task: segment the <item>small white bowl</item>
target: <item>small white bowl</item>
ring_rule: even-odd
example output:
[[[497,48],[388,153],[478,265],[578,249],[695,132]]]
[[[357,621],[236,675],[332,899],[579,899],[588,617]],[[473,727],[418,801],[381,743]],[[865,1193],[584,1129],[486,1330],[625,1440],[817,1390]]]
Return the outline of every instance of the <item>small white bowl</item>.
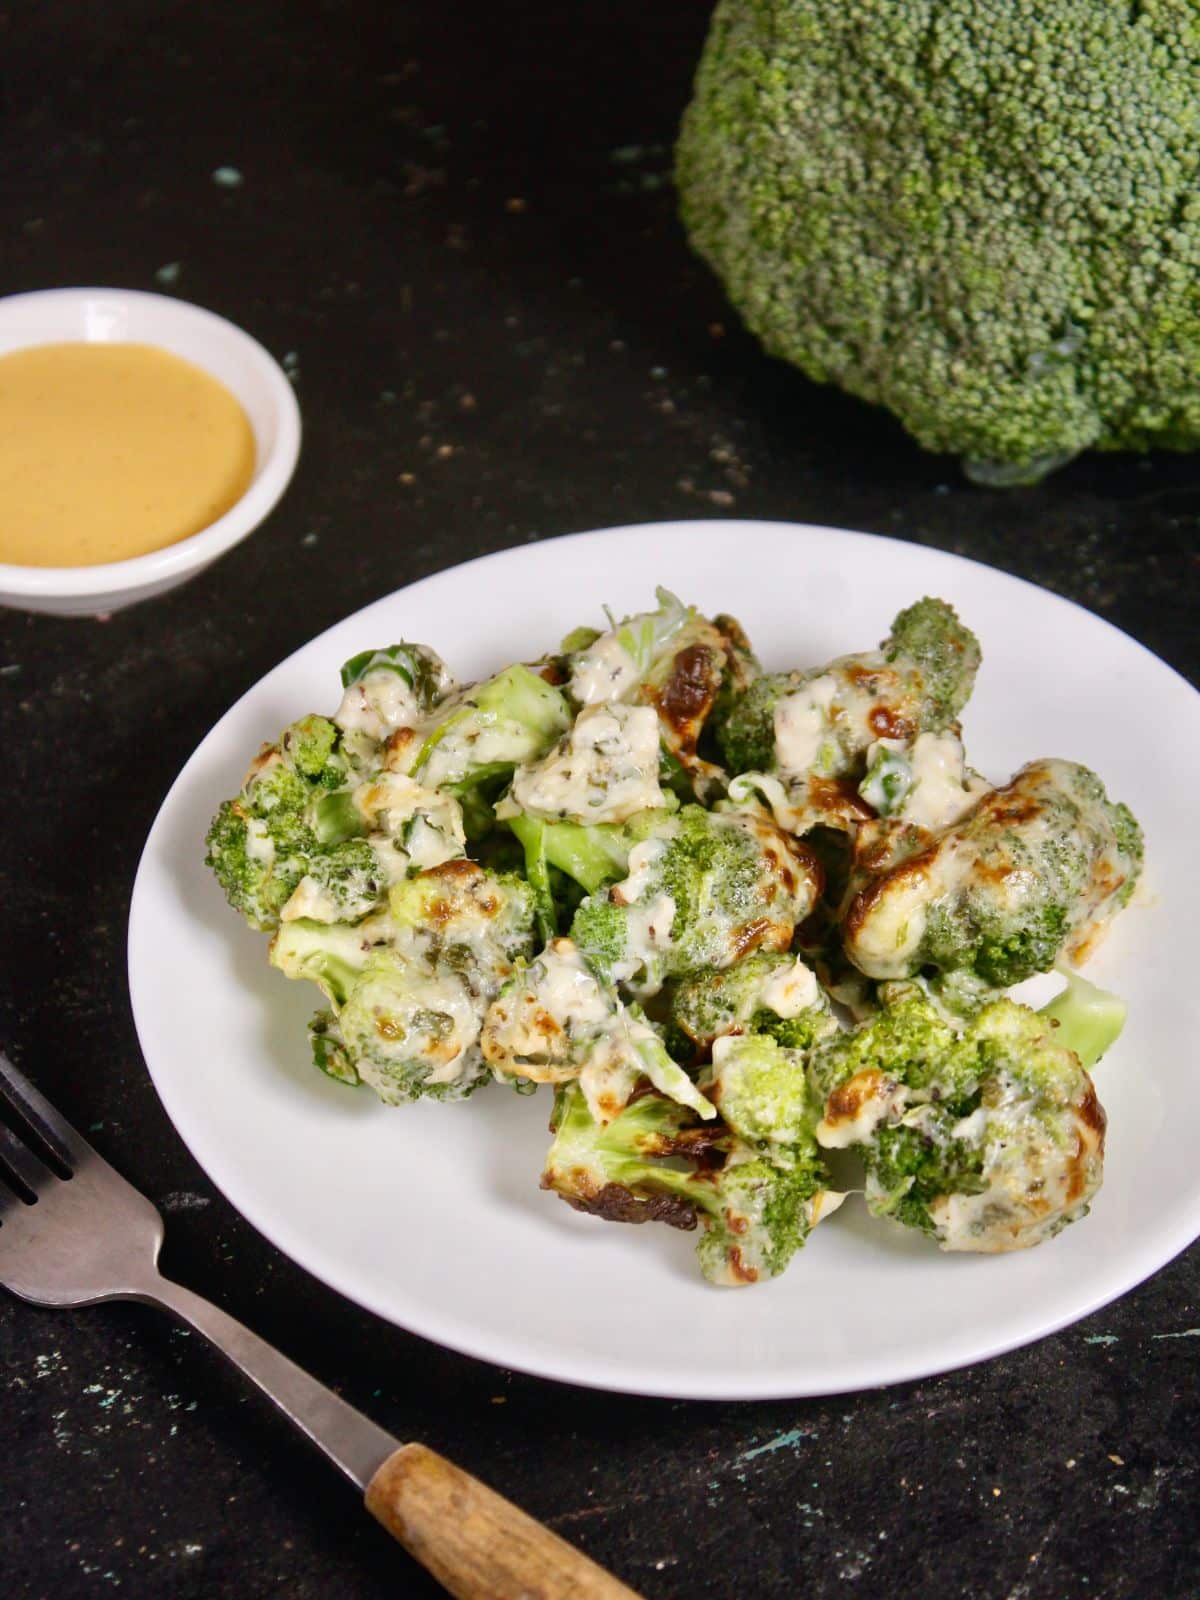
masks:
[[[242,404],[254,434],[256,459],[250,484],[240,499],[211,525],[162,549],[117,562],[77,567],[38,567],[0,562],[0,604],[35,611],[74,615],[108,613],[169,589],[192,577],[257,527],[277,503],[292,476],[299,451],[301,424],[294,392],[282,369],[259,343],[229,321],[190,303],[150,293],[108,288],[76,288],[27,293],[0,299],[0,355],[35,345],[69,341],[132,342],[154,345],[194,363],[222,382]]]

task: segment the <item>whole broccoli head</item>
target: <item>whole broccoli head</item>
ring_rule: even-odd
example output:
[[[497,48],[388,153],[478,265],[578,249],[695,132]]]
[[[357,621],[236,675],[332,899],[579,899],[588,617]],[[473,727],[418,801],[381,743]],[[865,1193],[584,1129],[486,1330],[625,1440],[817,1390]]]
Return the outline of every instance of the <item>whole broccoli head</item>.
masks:
[[[779,772],[793,778],[812,776],[825,780],[862,776],[866,750],[879,739],[913,740],[922,731],[940,731],[954,722],[970,696],[981,657],[979,642],[946,601],[927,596],[898,614],[879,650],[845,656],[816,669],[762,675],[750,680],[743,694],[732,697],[717,724],[717,739],[730,772]]]
[[[827,1099],[816,1137],[825,1148],[854,1148],[867,1168],[866,1198],[871,1211],[929,1233],[947,1250],[1002,1252],[1035,1245],[1084,1215],[1102,1177],[1105,1116],[1073,1044],[1071,1020],[1041,1014],[1005,998],[992,1003],[959,1031],[944,1019],[919,984],[882,985],[882,1009],[868,1022],[817,1049],[812,1062],[813,1086]],[[1096,1047],[1096,1026],[1106,1026],[1102,1010],[1075,1018],[1085,1047]],[[1121,1020],[1108,1014],[1108,1043]]]
[[[782,1272],[825,1210],[829,1178],[811,1132],[795,1144],[760,1153],[720,1122],[700,1122],[693,1111],[652,1091],[636,1096],[615,1118],[602,1125],[593,1118],[579,1084],[569,1082],[557,1091],[553,1124],[554,1137],[542,1177],[542,1187],[554,1191],[575,1208],[612,1221],[639,1223],[656,1220],[684,1229],[704,1228],[696,1252],[703,1275],[713,1283],[735,1286],[749,1284]]]
[[[798,923],[808,914],[820,893],[820,875],[814,860],[769,821],[750,814],[708,811],[688,805],[630,852],[628,877],[603,894],[585,898],[572,921],[571,936],[585,959],[604,981],[626,983],[635,994],[653,995],[668,977],[728,967],[757,949],[786,950]]]
[[[1133,893],[1142,865],[1142,832],[1126,806],[1110,802],[1099,779],[1086,767],[1060,760],[1046,760],[1025,766],[1009,784],[984,796],[962,820],[944,831],[932,846],[901,861],[856,890],[843,920],[845,953],[862,972],[876,979],[904,978],[927,968],[965,972],[987,984],[1004,988],[1052,967],[1061,955],[1081,960]]]
[[[716,271],[737,308],[770,353],[794,362],[809,376],[890,408],[922,446],[963,455],[972,474],[991,482],[1027,482],[1088,448],[1193,448],[1200,440],[1200,208],[1194,199],[1196,110],[1200,87],[1195,11],[1189,4],[1120,6],[1097,0],[1052,0],[1046,4],[941,0],[935,7],[908,0],[720,0],[680,136],[676,167],[683,217],[694,246]]]

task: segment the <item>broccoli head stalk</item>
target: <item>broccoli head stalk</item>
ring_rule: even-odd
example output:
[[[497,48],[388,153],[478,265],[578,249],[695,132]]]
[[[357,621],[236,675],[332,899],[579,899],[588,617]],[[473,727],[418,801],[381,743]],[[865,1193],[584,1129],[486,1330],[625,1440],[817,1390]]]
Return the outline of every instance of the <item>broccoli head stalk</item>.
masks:
[[[1200,333],[1195,284],[1200,228],[1193,206],[1196,100],[1200,87],[1193,8],[1184,4],[1125,7],[1066,0],[1035,7],[942,0],[934,7],[898,0],[849,7],[837,0],[720,0],[677,146],[677,177],[686,229],[767,351],[892,412],[924,448],[962,455],[972,476],[992,484],[1030,482],[1086,449],[1194,448],[1200,441]]]
[[[590,895],[627,874],[631,848],[663,825],[670,811],[666,808],[643,812],[621,824],[598,823],[589,825],[570,821],[548,821],[525,814],[502,802],[497,811],[521,844],[524,853],[526,877],[535,896],[539,928],[544,940],[550,941],[558,931],[559,909],[551,869],[566,876]]]
[[[779,773],[788,781],[858,779],[864,775],[868,750],[881,738],[909,742],[923,732],[938,732],[953,724],[969,697],[980,662],[979,642],[946,602],[927,597],[899,614],[878,650],[840,658],[818,669],[759,675],[730,705],[715,731],[729,771]]]
[[[696,1250],[702,1273],[712,1283],[738,1286],[782,1273],[822,1212],[829,1179],[814,1141],[764,1154],[742,1141],[724,1123],[699,1121],[691,1110],[651,1090],[639,1094],[613,1119],[602,1125],[592,1117],[580,1085],[568,1082],[557,1091],[553,1124],[554,1137],[542,1177],[542,1187],[556,1192],[574,1208],[609,1220],[638,1223],[655,1220],[685,1229],[704,1228]]]
[[[585,898],[572,921],[571,936],[585,959],[604,981],[623,983],[642,997],[658,992],[666,978],[730,966],[755,950],[787,950],[797,923],[807,915],[820,892],[820,875],[814,860],[768,820],[748,814],[705,810],[687,805],[629,853],[629,876],[603,894]]]
[[[810,1064],[815,1089],[827,1099],[816,1139],[826,1148],[854,1148],[867,1168],[866,1199],[871,1210],[929,1234],[946,1250],[1001,1252],[1034,1246],[1084,1215],[1102,1179],[1105,1116],[1074,1043],[1092,1054],[1099,1044],[1095,1009],[1076,1033],[1085,1008],[1053,1018],[1006,999],[995,1000],[959,1029],[947,1022],[918,983],[889,983],[880,987],[881,1010],[866,1024],[818,1048]]]
[[[930,847],[902,861],[853,891],[843,920],[845,952],[862,973],[877,979],[909,977],[927,968],[965,972],[990,985],[1006,987],[1052,967],[1058,959],[1082,960],[1132,894],[1143,862],[1141,832],[1127,807],[1110,802],[1099,779],[1087,768],[1057,759],[1027,765],[1008,785],[984,796],[962,820],[944,831]]]

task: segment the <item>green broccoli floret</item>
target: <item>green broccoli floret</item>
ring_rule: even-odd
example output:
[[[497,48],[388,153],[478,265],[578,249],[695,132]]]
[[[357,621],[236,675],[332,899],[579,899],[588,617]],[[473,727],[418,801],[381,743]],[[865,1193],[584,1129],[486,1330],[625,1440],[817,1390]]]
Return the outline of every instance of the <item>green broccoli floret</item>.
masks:
[[[307,1026],[313,1063],[318,1069],[336,1081],[349,1086],[358,1086],[363,1082],[340,1034],[334,1013],[330,1009],[316,1012]]]
[[[546,821],[518,812],[507,812],[502,819],[520,842],[524,852],[525,875],[536,897],[539,929],[544,940],[552,939],[558,930],[559,910],[551,870],[564,874],[590,895],[626,874],[631,848],[659,828],[670,814],[667,808],[639,813],[626,822],[588,825],[567,821]]]
[[[1197,72],[1196,17],[1190,5],[1118,6],[1062,0],[1040,6],[887,0],[851,7],[834,0],[720,0],[679,137],[677,172],[684,226],[767,351],[894,413],[924,448],[963,455],[973,476],[993,484],[1030,482],[1086,449],[1194,448],[1200,441],[1200,329],[1194,288],[1200,233],[1194,199]]]
[[[270,946],[270,962],[290,978],[314,981],[330,1004],[333,1021],[320,1012],[312,1027],[313,1060],[324,1070],[349,1082],[356,1076],[372,1086],[386,1103],[399,1104],[421,1097],[456,1100],[471,1092],[491,1075],[477,1043],[487,1008],[515,968],[532,950],[533,898],[520,878],[492,873],[461,858],[427,870],[391,887],[388,908],[354,923],[333,923],[298,917],[282,924]]]
[[[493,804],[518,765],[542,757],[571,723],[570,708],[561,691],[527,666],[513,665],[485,682],[457,690],[439,702],[428,717],[415,726],[392,736],[389,763],[393,770],[404,771],[425,786],[453,796],[462,806],[468,839],[478,840],[486,835],[493,823]]]
[[[667,977],[728,967],[756,949],[781,950],[789,947],[796,924],[808,914],[820,889],[812,862],[796,854],[788,838],[772,824],[756,816],[686,806],[630,852],[628,879],[583,901],[572,922],[571,936],[586,960],[607,980],[625,983],[635,994],[655,994]]]
[[[231,905],[254,927],[268,931],[278,925],[280,912],[322,848],[334,846],[363,831],[361,818],[347,814],[336,790],[348,781],[347,765],[341,751],[339,729],[328,719],[310,715],[285,730],[276,745],[264,747],[235,799],[221,804],[206,837],[206,863],[214,872]]]
[[[703,1121],[716,1116],[713,1108],[681,1066],[671,1058],[660,1037],[637,1006],[625,1007],[614,989],[597,978],[570,939],[555,939],[530,963],[521,962],[489,1008],[480,1040],[484,1057],[500,1076],[558,1083],[578,1077],[591,1112],[601,1121],[610,1120],[626,1103],[642,1078],[668,1097],[690,1107]]]
[[[815,669],[761,675],[751,681],[743,694],[733,698],[716,725],[717,738],[730,772],[780,772],[793,781],[805,777],[861,779],[865,774],[867,749],[883,738],[909,742],[923,732],[939,732],[953,724],[970,695],[981,659],[978,641],[947,602],[927,597],[898,614],[879,650],[846,656]]]
[[[566,658],[571,698],[584,707],[616,701],[646,703],[657,710],[664,757],[663,779],[683,797],[707,799],[721,790],[723,775],[697,752],[711,715],[722,696],[741,689],[758,670],[743,629],[732,617],[711,620],[660,587],[656,592],[659,609],[626,618],[602,635],[583,632],[568,641],[577,646]]]
[[[758,951],[724,970],[699,972],[677,981],[671,994],[670,1011],[672,1029],[688,1041],[694,1053],[705,1054],[719,1037],[731,1034],[765,1035],[791,1050],[805,1050],[838,1027],[827,996],[802,961],[788,953]]]
[[[1079,960],[1132,893],[1143,862],[1141,833],[1128,810],[1109,801],[1100,780],[1087,768],[1066,761],[1048,760],[1027,765],[1007,786],[986,794],[964,818],[941,834],[934,846],[869,880],[854,893],[844,917],[845,953],[862,972],[877,979],[907,977],[929,967],[945,973],[962,970],[984,984],[1004,988],[1052,967],[1061,957]]]
[[[1101,1182],[1105,1118],[1075,1045],[1095,1058],[1120,1030],[1116,1010],[1094,1003],[1061,1009],[1059,1018],[1000,998],[959,1028],[947,1021],[916,982],[881,985],[881,1011],[858,1028],[819,1047],[810,1060],[814,1089],[825,1098],[825,1114],[815,1133],[822,1147],[856,1149],[867,1167],[867,1205],[878,1216],[888,1216],[933,1236],[944,1249],[1001,1252],[1035,1245],[1083,1215]]]
[[[807,1237],[819,1213],[828,1178],[814,1141],[795,1148],[781,1147],[772,1156],[755,1152],[721,1123],[701,1123],[690,1110],[652,1091],[640,1094],[606,1125],[594,1120],[579,1084],[569,1082],[557,1091],[553,1124],[554,1137],[541,1182],[577,1209],[609,1220],[638,1223],[656,1219],[689,1231],[699,1223],[705,1229],[696,1249],[701,1269],[710,1282],[741,1286],[781,1273]]]

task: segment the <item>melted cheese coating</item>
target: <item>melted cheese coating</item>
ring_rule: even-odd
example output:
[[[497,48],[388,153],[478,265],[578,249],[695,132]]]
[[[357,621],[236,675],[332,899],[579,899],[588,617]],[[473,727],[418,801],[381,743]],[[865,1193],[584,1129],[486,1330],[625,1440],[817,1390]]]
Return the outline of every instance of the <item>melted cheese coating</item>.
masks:
[[[636,685],[641,677],[638,665],[613,633],[600,636],[575,659],[569,689],[572,698],[579,704],[586,706],[622,700]]]
[[[656,712],[649,706],[631,707],[615,704],[586,706],[559,744],[544,759],[519,769],[512,784],[512,801],[525,813],[548,820],[565,819],[586,823],[622,822],[642,810],[661,807],[665,799],[658,780],[659,752],[659,724]]]
[[[819,991],[816,976],[798,956],[794,963],[771,973],[763,985],[759,997],[763,1005],[785,1019],[793,1019],[819,1001]]]

